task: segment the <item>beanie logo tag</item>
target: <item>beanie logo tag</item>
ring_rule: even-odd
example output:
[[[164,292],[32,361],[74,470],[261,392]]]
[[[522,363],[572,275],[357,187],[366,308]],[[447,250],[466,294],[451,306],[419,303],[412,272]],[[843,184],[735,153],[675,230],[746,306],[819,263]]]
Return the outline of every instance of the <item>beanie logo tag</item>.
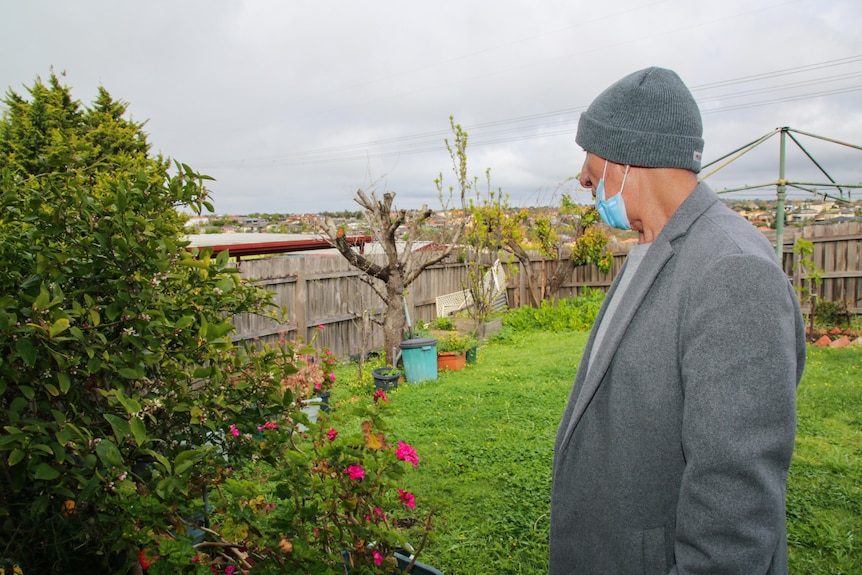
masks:
[[[702,153],[699,151],[695,150],[693,153],[693,160],[699,162],[700,162],[702,157]]]

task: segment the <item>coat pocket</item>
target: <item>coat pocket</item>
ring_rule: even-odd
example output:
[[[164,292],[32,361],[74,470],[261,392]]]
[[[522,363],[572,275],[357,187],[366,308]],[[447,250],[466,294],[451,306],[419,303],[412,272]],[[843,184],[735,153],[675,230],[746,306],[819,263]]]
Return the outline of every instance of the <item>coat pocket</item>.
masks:
[[[644,575],[667,575],[669,567],[666,539],[666,528],[663,526],[642,531],[642,542]]]

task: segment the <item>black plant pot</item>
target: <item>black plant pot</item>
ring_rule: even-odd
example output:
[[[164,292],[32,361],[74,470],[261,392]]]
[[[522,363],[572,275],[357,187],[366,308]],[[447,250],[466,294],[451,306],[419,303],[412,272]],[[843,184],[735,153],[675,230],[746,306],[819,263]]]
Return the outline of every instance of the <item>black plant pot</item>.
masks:
[[[375,388],[380,391],[388,391],[391,389],[397,388],[399,379],[401,378],[401,371],[386,367],[385,367],[383,368],[377,368],[372,370],[372,375],[374,379]]]

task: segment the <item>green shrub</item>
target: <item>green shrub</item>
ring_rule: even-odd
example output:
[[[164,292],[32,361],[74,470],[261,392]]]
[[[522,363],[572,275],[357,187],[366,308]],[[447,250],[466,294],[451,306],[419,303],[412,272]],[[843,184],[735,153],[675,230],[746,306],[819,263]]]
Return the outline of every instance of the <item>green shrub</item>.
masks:
[[[457,333],[451,333],[443,337],[438,339],[437,346],[437,352],[450,352],[465,353],[471,348],[478,344],[477,340],[473,337],[468,335],[461,335]]]
[[[825,327],[848,327],[850,323],[851,314],[848,307],[848,302],[844,301],[831,301],[823,299],[818,299],[815,310],[815,315],[814,322],[816,326]]]
[[[554,302],[542,301],[540,308],[523,307],[510,311],[503,319],[504,326],[509,326],[514,332],[545,331],[585,331],[590,329],[596,318],[605,295],[603,291],[595,289],[587,289],[584,294],[572,299],[565,299]]]
[[[456,330],[456,326],[450,317],[436,317],[431,324],[431,328],[444,331],[452,331]]]
[[[194,505],[185,502],[202,487],[196,466],[208,457],[207,437],[223,427],[235,406],[224,394],[225,368],[230,362],[231,315],[263,309],[264,293],[245,283],[228,264],[226,251],[217,258],[187,250],[175,208],[176,204],[193,205],[205,194],[198,175],[181,166],[182,173],[155,185],[147,175],[132,181],[102,179],[97,189],[79,181],[76,175],[54,174],[28,181],[17,181],[7,172],[0,183],[0,257],[6,273],[0,275],[0,408],[4,424],[0,442],[0,538],[4,543],[3,555],[21,560],[25,573],[56,572],[75,559],[117,569],[134,561],[142,534],[132,532],[141,518],[165,522],[165,517],[143,517],[125,503],[144,484],[166,513],[173,507],[194,515]],[[138,462],[152,459],[155,470],[148,481],[142,478]],[[74,513],[62,512],[74,504]]]

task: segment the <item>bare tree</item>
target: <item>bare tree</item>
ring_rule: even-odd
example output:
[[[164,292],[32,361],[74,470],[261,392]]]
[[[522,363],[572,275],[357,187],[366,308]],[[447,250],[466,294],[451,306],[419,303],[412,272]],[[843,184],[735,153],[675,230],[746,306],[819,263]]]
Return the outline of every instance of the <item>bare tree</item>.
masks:
[[[386,311],[382,321],[384,333],[384,348],[387,364],[392,365],[395,359],[395,350],[400,344],[406,323],[404,297],[410,284],[427,268],[447,258],[460,242],[465,227],[464,194],[461,190],[461,208],[450,221],[448,240],[439,251],[414,251],[414,244],[421,235],[421,227],[434,213],[424,204],[421,210],[409,212],[404,209],[397,210],[393,206],[395,192],[385,192],[380,199],[372,187],[370,191],[358,190],[354,199],[362,208],[375,237],[384,252],[380,263],[357,251],[349,244],[343,230],[339,229],[331,218],[326,217],[324,231],[333,244],[352,266],[363,272],[362,277],[385,303]],[[403,225],[406,229],[399,240],[398,233]]]

